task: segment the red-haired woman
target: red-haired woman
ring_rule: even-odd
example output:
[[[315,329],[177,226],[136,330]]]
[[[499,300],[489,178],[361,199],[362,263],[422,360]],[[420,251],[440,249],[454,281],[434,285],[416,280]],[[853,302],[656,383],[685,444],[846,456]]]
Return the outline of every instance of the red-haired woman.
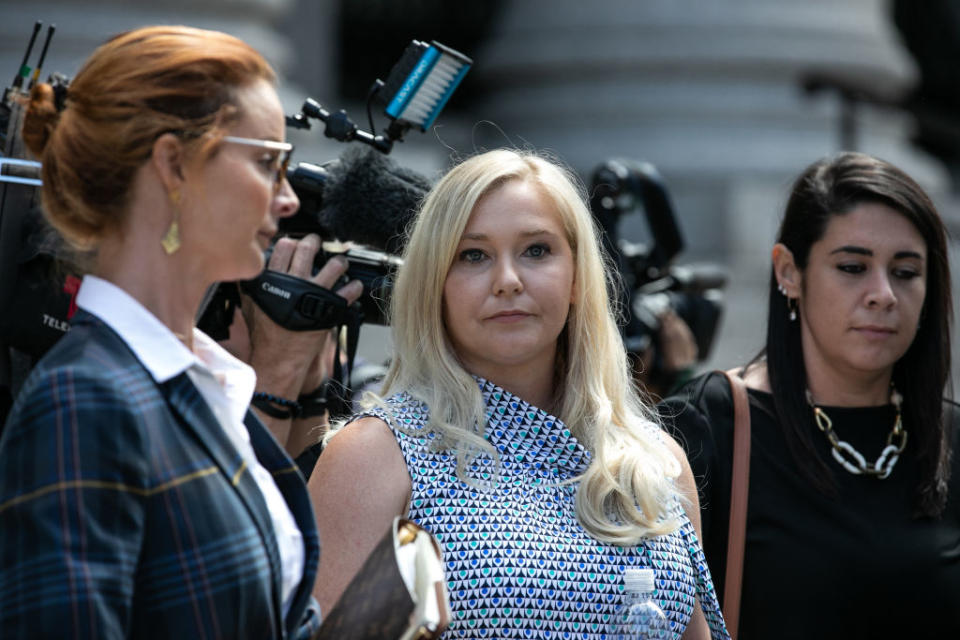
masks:
[[[0,625],[3,638],[281,638],[306,633],[316,618],[308,604],[319,553],[315,524],[303,482],[293,464],[248,407],[257,382],[254,372],[193,327],[206,288],[216,281],[252,278],[264,267],[263,253],[277,230],[278,219],[294,212],[299,204],[284,176],[292,146],[284,141],[285,124],[272,69],[254,49],[231,35],[182,27],[148,27],[115,37],[96,50],[77,74],[60,109],[38,91],[26,119],[24,139],[43,162],[43,207],[50,223],[70,244],[88,251],[90,272],[81,285],[71,331],[39,362],[22,388],[0,442]]]

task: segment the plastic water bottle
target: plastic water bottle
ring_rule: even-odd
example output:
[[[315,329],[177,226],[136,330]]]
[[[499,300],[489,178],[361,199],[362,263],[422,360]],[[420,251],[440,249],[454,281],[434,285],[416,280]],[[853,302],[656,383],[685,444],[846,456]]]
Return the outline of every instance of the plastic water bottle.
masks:
[[[618,629],[614,637],[618,640],[650,640],[670,637],[668,620],[664,612],[652,599],[654,588],[654,573],[652,569],[626,569],[624,574],[625,594],[625,602],[618,614]]]

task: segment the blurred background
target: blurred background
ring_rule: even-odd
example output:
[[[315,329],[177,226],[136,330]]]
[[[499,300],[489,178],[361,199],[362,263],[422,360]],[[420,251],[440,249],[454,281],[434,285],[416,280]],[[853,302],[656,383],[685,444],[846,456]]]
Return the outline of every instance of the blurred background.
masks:
[[[751,358],[764,338],[769,252],[792,178],[814,159],[847,148],[873,153],[903,168],[930,191],[951,231],[955,283],[960,280],[960,40],[960,0],[642,0],[495,0],[467,3],[438,0],[66,0],[0,4],[0,81],[14,78],[35,20],[58,25],[41,77],[55,70],[71,76],[94,47],[114,33],[145,24],[178,23],[227,31],[252,43],[274,64],[281,77],[281,100],[292,115],[309,95],[331,111],[344,109],[366,129],[364,98],[375,78],[384,78],[411,39],[439,41],[472,57],[475,64],[430,133],[412,133],[390,154],[394,161],[434,178],[455,158],[506,144],[548,150],[579,172],[588,187],[595,168],[615,157],[654,165],[666,187],[686,245],[674,265],[710,264],[724,269],[723,310],[712,346],[698,367],[728,367]],[[297,147],[296,160],[320,163],[338,157],[347,146],[324,138],[321,129],[288,132]],[[643,212],[624,211],[617,228],[623,240],[652,242]],[[360,353],[381,361],[389,349],[386,328],[364,325]],[[958,389],[958,366],[954,365],[954,394]]]

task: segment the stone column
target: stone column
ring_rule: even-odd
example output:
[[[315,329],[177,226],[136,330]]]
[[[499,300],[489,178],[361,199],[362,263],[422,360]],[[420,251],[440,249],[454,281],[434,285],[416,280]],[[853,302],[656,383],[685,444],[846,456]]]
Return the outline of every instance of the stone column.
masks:
[[[724,262],[730,269],[726,318],[711,364],[730,366],[760,348],[765,329],[765,285],[769,272],[769,252],[791,179],[813,160],[839,150],[839,104],[833,96],[804,96],[798,80],[803,72],[817,68],[850,74],[893,90],[905,88],[916,75],[912,62],[899,43],[882,0],[809,1],[775,0],[595,0],[528,0],[510,3],[486,48],[475,53],[474,82],[483,82],[485,100],[475,108],[476,119],[493,122],[472,133],[481,146],[524,145],[555,151],[587,179],[595,166],[611,156],[651,161],[661,172],[669,186],[689,248],[676,261],[708,260]],[[859,121],[859,148],[899,164],[939,196],[946,197],[946,174],[937,163],[908,146],[908,123],[899,115],[867,107]],[[621,224],[623,237],[640,240],[645,232],[639,213]]]

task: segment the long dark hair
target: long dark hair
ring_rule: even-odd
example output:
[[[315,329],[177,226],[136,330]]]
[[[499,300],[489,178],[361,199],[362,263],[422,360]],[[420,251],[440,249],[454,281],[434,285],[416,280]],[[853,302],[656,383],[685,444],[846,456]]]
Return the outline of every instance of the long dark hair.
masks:
[[[845,153],[813,163],[795,181],[776,240],[792,252],[795,264],[802,271],[806,268],[812,245],[822,238],[830,220],[864,203],[880,203],[898,212],[910,221],[925,240],[928,257],[926,293],[917,334],[907,351],[894,366],[893,381],[903,396],[903,417],[910,434],[909,452],[918,460],[920,480],[915,493],[915,514],[935,516],[942,512],[946,502],[950,452],[950,425],[943,414],[943,395],[950,377],[951,363],[950,330],[952,322],[952,300],[945,227],[930,198],[908,175],[886,162],[862,153]],[[805,399],[806,371],[802,350],[800,322],[791,322],[785,298],[778,293],[775,274],[770,273],[767,345],[757,359],[766,356],[768,374],[778,419],[790,449],[802,473],[814,485],[830,495],[835,489],[832,469],[816,454],[813,444],[813,414]]]

